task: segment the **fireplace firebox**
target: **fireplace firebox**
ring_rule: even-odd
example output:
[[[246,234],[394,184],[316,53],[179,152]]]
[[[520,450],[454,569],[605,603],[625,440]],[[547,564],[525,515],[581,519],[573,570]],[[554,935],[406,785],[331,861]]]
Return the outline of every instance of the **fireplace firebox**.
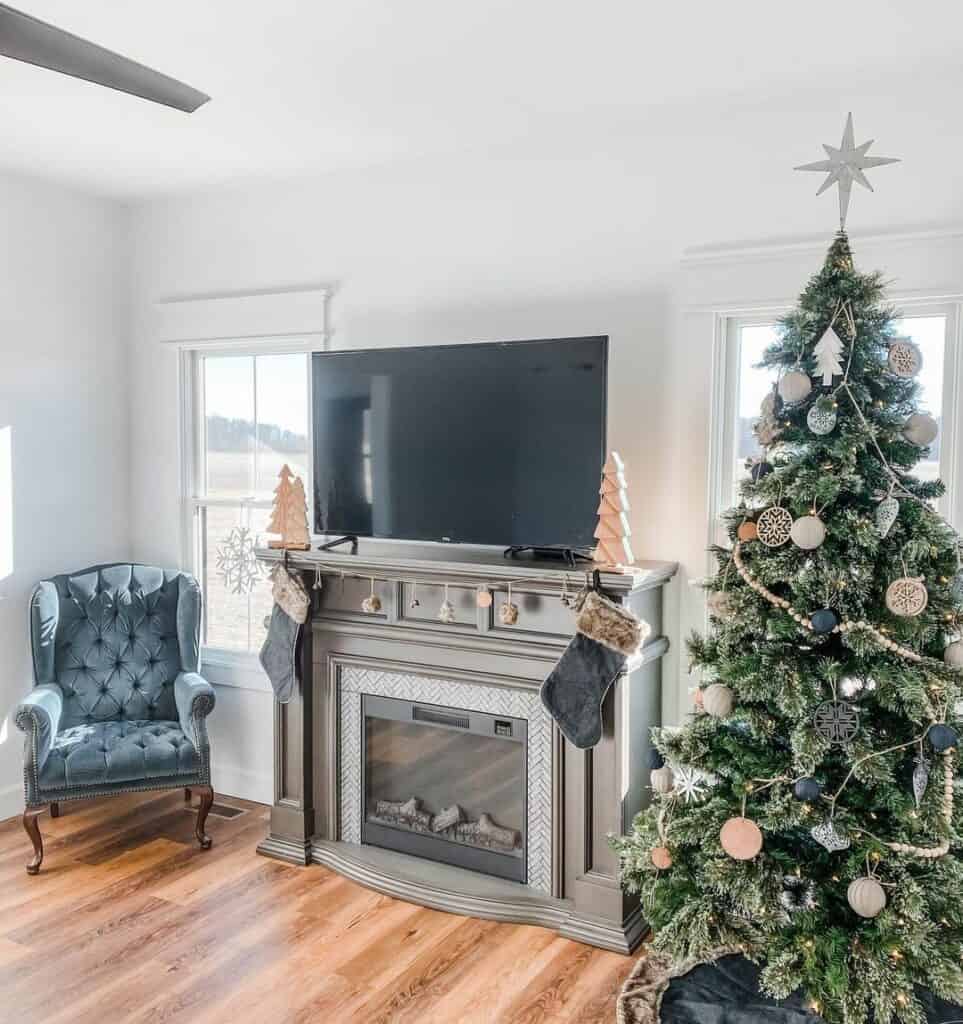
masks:
[[[527,720],[363,693],[362,812],[362,842],[518,882],[526,883]]]

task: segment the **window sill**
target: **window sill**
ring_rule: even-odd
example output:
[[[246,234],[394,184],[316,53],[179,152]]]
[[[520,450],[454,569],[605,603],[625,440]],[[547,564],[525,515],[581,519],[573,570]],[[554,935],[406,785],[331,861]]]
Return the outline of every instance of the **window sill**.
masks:
[[[255,654],[238,652],[215,648],[202,648],[201,657],[201,673],[212,685],[238,688],[257,692],[272,693],[271,686]]]

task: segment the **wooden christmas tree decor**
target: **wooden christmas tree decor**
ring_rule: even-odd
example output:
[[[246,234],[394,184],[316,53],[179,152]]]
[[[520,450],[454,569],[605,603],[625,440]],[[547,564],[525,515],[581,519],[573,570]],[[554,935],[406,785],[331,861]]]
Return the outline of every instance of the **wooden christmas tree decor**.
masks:
[[[630,564],[635,560],[629,542],[631,531],[627,516],[630,507],[627,492],[627,485],[624,474],[624,464],[617,452],[611,452],[603,467],[599,506],[597,510],[598,522],[594,535],[598,542],[593,555],[595,563],[617,566]]]
[[[279,474],[279,482],[274,492],[274,508],[266,532],[280,535],[280,540],[271,540],[268,546],[272,548],[282,548],[300,550],[310,550],[311,545],[307,519],[306,496],[301,478],[293,475],[288,465],[284,463]]]

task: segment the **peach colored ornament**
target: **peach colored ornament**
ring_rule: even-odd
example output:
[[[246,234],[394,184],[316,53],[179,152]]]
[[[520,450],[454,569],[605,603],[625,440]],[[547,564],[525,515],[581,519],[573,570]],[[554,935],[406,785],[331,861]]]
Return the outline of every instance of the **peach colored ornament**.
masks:
[[[476,595],[476,603],[479,608],[490,608],[493,602],[493,596],[491,591],[487,589],[480,589]]]
[[[738,527],[737,534],[739,541],[744,542],[754,541],[757,537],[757,529],[755,521],[747,520]]]
[[[668,869],[672,864],[672,857],[670,851],[664,846],[659,846],[652,849],[650,856],[653,864],[660,870]]]
[[[752,859],[760,852],[763,842],[762,834],[758,826],[748,818],[740,817],[732,817],[724,824],[720,832],[720,842],[725,852],[734,859],[742,861]]]
[[[694,691],[693,700],[696,707],[701,710],[704,710],[704,704],[703,689],[698,689]]]

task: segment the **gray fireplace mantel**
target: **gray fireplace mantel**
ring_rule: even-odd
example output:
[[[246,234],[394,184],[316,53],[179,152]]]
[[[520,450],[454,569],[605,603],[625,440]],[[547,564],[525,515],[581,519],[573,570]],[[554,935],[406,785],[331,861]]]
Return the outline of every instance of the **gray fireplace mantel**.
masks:
[[[629,571],[601,573],[602,589],[651,624],[651,635],[603,701],[603,738],[593,750],[576,750],[552,725],[545,800],[550,829],[550,860],[539,874],[539,885],[525,885],[343,839],[341,788],[346,783],[341,763],[342,683],[364,677],[395,680],[416,677],[422,695],[437,684],[439,695],[474,684],[490,697],[494,686],[534,695],[573,635],[575,614],[560,601],[563,577],[573,592],[585,578],[585,568],[563,570],[558,563],[503,559],[496,550],[362,541],[356,556],[342,551],[287,552],[288,566],[302,572],[309,589],[321,575],[301,653],[301,683],[290,703],[274,707],[275,797],[268,834],[258,852],[297,864],[319,863],[376,890],[430,907],[467,915],[546,926],[586,943],[626,953],[638,946],[646,929],[637,900],[622,891],[608,835],[624,832],[646,801],[649,728],[660,723],[661,659],[668,648],[662,625],[663,588],[677,571],[674,562],[640,562]],[[507,598],[508,583],[520,616],[514,626],[501,625],[496,610]],[[361,602],[371,592],[370,576],[383,606],[376,615],[361,612]],[[456,617],[451,624],[437,620],[446,586]],[[493,605],[480,609],[475,598],[482,587],[493,591]],[[258,556],[268,563],[286,557],[278,550],[259,549]]]

